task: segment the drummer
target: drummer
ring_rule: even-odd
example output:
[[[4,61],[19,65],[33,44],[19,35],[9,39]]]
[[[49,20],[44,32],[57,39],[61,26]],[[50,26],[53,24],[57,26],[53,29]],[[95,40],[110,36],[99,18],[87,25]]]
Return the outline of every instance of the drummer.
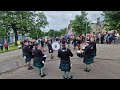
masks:
[[[86,46],[84,50],[84,57],[83,61],[86,65],[86,69],[83,71],[88,72],[90,71],[90,66],[93,62],[94,57],[93,54],[94,56],[93,49],[93,45],[92,45],[88,43],[86,43]]]

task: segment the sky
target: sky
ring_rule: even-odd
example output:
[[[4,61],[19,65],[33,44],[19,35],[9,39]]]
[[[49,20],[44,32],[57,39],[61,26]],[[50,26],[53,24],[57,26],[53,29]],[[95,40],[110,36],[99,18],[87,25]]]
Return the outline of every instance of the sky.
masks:
[[[68,26],[70,22],[70,20],[73,20],[74,19],[76,15],[80,15],[81,13],[81,11],[44,11],[45,16],[47,17],[47,21],[49,22],[49,26],[48,26],[44,29],[45,31],[46,32],[50,30],[51,29],[58,30],[68,27]],[[96,23],[98,17],[102,18],[100,19],[103,20],[103,16],[101,16],[102,12],[103,11],[87,11],[88,13],[87,18],[94,23]]]

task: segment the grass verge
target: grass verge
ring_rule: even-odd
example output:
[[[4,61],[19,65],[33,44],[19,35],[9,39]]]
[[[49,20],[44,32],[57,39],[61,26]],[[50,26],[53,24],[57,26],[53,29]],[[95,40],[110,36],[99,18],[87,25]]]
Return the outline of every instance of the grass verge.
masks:
[[[18,46],[12,45],[14,46],[10,46],[8,49],[8,50],[3,49],[3,51],[0,50],[0,53],[8,52],[11,51],[19,49],[18,48]]]

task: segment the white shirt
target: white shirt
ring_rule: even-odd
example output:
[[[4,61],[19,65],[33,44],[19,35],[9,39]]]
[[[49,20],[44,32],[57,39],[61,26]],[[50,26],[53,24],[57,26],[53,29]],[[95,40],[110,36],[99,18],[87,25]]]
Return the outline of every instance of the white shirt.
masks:
[[[116,38],[118,39],[119,35],[119,33],[115,34]]]

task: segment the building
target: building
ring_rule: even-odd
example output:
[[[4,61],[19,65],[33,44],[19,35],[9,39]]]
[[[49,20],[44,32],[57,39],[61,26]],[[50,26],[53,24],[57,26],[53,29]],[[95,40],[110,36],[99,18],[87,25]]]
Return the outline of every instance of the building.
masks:
[[[7,36],[0,37],[0,43],[2,44],[6,41],[10,44],[15,42],[15,36],[13,30],[11,30],[9,35]],[[18,40],[23,40],[27,37],[29,36],[25,34],[26,35],[19,34],[18,32]]]
[[[91,28],[91,33],[95,32],[94,33],[96,34],[97,33],[105,33],[106,31],[105,24],[104,26],[105,22],[104,21],[100,21],[100,17],[99,19],[98,17],[96,23],[92,23],[90,24]]]

